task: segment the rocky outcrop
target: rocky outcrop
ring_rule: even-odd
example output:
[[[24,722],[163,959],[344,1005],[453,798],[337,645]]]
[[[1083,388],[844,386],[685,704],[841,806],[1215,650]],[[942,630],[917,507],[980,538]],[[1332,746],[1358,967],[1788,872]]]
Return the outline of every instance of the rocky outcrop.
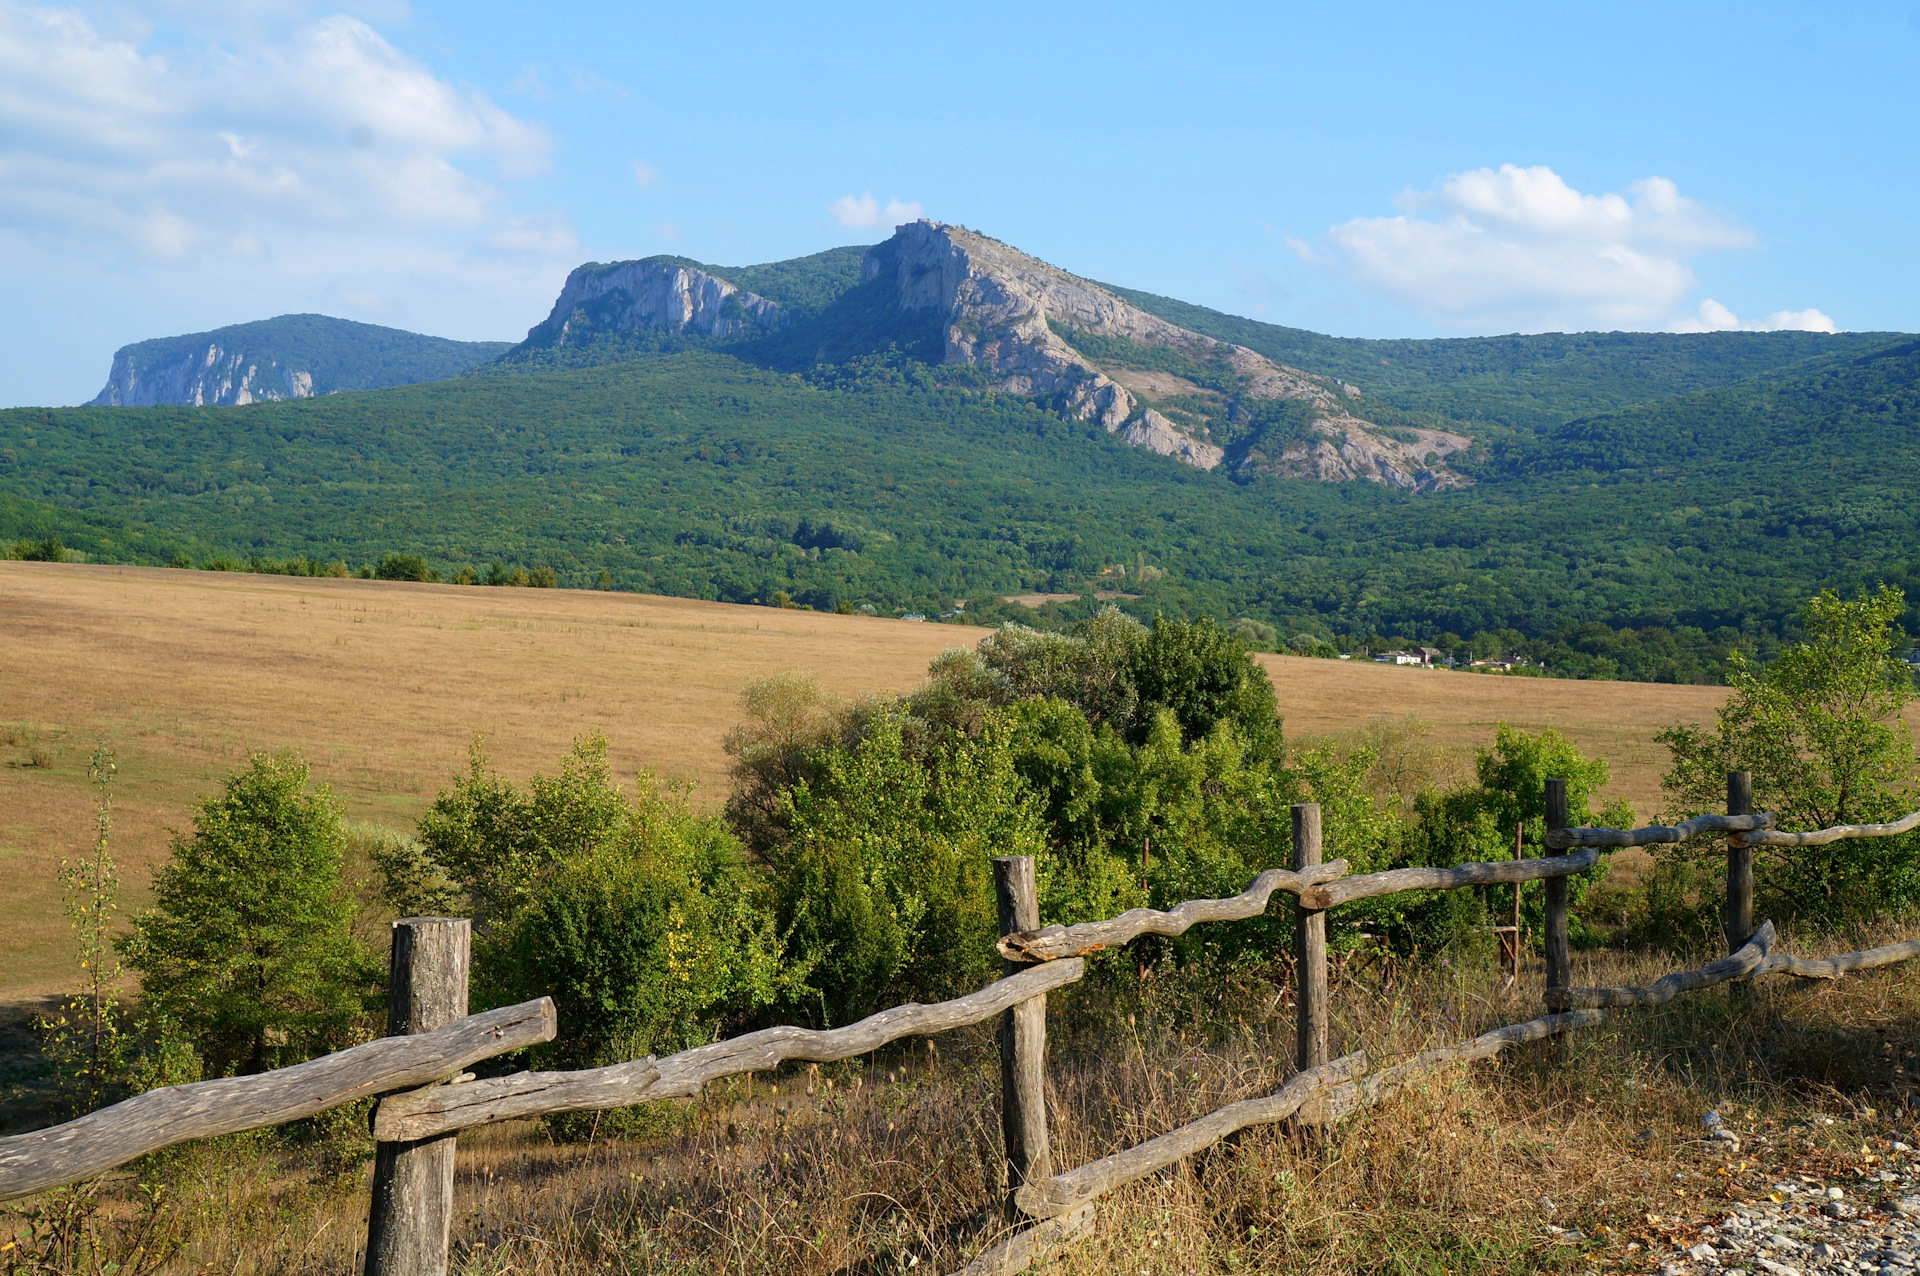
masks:
[[[777,304],[707,272],[669,259],[652,258],[604,265],[595,262],[573,270],[547,319],[528,333],[528,344],[559,346],[577,343],[590,334],[646,329],[688,332],[719,338],[779,330],[790,318]]]
[[[242,351],[225,350],[218,342],[209,342],[204,348],[159,365],[143,365],[129,349],[116,354],[105,388],[86,406],[233,405],[313,397],[315,392],[312,372],[288,367],[271,358],[257,359]]]
[[[863,262],[862,283],[890,282],[902,311],[939,310],[945,320],[944,362],[986,368],[1000,390],[1055,399],[1071,417],[1096,423],[1130,443],[1208,470],[1220,465],[1227,455],[1206,424],[1184,425],[1153,409],[1154,387],[1169,386],[1215,401],[1218,413],[1247,418],[1248,405],[1264,401],[1297,401],[1316,411],[1312,428],[1320,437],[1270,458],[1250,450],[1238,467],[1330,479],[1364,479],[1418,491],[1468,482],[1444,467],[1444,458],[1469,444],[1464,437],[1425,430],[1410,444],[1353,415],[1349,406],[1362,397],[1357,387],[1274,362],[1251,350],[1186,330],[1142,310],[1104,288],[965,228],[924,220],[901,226],[890,240],[869,250]],[[1106,342],[1109,348],[1173,351],[1192,366],[1212,369],[1210,380],[1231,390],[1208,390],[1172,372],[1143,371],[1123,358],[1106,366],[1073,343],[1092,346],[1080,334]]]
[[[1312,423],[1316,438],[1293,441],[1274,457],[1251,451],[1240,463],[1239,469],[1272,473],[1282,477],[1310,478],[1325,481],[1371,480],[1408,491],[1432,491],[1467,486],[1471,480],[1445,466],[1446,458],[1471,446],[1469,437],[1453,433],[1426,429],[1405,430],[1412,439],[1397,439],[1376,430],[1354,429],[1355,421],[1321,417]]]
[[[1167,418],[1152,409],[1146,409],[1140,416],[1127,424],[1121,432],[1124,442],[1164,455],[1173,456],[1199,468],[1210,470],[1219,465],[1225,455],[1223,449],[1197,439],[1181,431]]]
[[[311,313],[283,315],[202,332],[146,340],[122,347],[115,353],[106,385],[88,406],[227,406],[307,398],[349,390],[366,390],[438,380],[458,375],[495,358],[509,348],[506,342],[462,342]]]

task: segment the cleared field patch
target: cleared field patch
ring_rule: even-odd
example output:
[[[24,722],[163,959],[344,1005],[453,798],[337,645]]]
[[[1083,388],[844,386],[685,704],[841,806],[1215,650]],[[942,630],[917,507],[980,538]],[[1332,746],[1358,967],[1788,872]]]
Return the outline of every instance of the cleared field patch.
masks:
[[[1661,804],[1660,778],[1668,766],[1667,752],[1652,737],[1675,722],[1709,723],[1726,698],[1726,688],[1621,682],[1588,682],[1475,674],[1438,669],[1263,654],[1259,658],[1275,685],[1289,740],[1343,734],[1379,718],[1401,719],[1414,714],[1431,724],[1435,741],[1464,749],[1491,744],[1496,726],[1503,721],[1533,731],[1552,726],[1573,740],[1586,755],[1606,758],[1613,770],[1606,796],[1627,798],[1644,819]]]

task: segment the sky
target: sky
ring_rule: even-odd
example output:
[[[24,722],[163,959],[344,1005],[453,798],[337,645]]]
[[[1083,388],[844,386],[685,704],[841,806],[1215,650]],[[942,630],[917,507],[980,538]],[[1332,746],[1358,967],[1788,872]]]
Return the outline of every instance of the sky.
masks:
[[[896,222],[921,216],[964,224],[1080,274],[1291,326],[1348,336],[1439,336],[1558,330],[1919,329],[1920,4],[1262,5],[709,5],[441,3],[437,0],[0,0],[0,406],[75,404],[97,394],[119,345],[287,313],[316,312],[462,339],[516,340],[542,320],[572,266],[663,253],[736,266],[884,239]]]

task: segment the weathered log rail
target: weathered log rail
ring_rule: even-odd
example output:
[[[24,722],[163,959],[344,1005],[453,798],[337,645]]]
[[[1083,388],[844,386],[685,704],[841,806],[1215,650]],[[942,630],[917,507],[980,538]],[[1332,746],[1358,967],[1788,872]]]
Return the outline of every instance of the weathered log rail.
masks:
[[[0,1138],[0,1200],[32,1194],[92,1176],[174,1144],[294,1121],[371,1095],[444,1081],[487,1058],[554,1039],[557,1021],[552,1001],[544,998],[467,1017],[438,1030],[415,1036],[382,1038],[305,1063],[260,1075],[224,1078],[153,1090],[54,1127]]]
[[[711,1081],[746,1073],[771,1071],[787,1060],[829,1062],[864,1054],[904,1037],[930,1035],[981,1022],[1027,1000],[1081,979],[1084,962],[1074,959],[1025,970],[964,997],[924,1006],[911,1003],[885,1010],[846,1027],[828,1031],[776,1026],[657,1059],[651,1058],[596,1069],[566,1072],[529,1072],[413,1091],[383,1099],[374,1115],[374,1137],[384,1141],[414,1141],[498,1121],[576,1111],[624,1107],[660,1099],[693,1096]]]
[[[1091,1233],[1097,1198],[1254,1126],[1288,1119],[1324,1126],[1439,1067],[1468,1064],[1518,1045],[1602,1022],[1609,1007],[1658,1006],[1685,992],[1777,974],[1822,980],[1920,957],[1920,939],[1817,961],[1774,952],[1771,922],[1751,932],[1751,848],[1823,845],[1849,838],[1894,836],[1920,828],[1920,811],[1887,825],[1849,825],[1806,833],[1778,833],[1771,814],[1749,814],[1749,780],[1729,774],[1729,815],[1703,815],[1676,825],[1635,829],[1567,828],[1565,782],[1547,781],[1547,857],[1348,875],[1345,861],[1320,864],[1319,810],[1311,803],[1294,808],[1295,868],[1263,871],[1241,894],[1069,926],[1038,927],[1030,860],[996,861],[1006,977],[971,994],[938,1004],[896,1006],[838,1030],[773,1027],[668,1056],[573,1072],[524,1072],[477,1082],[461,1074],[474,1062],[553,1039],[557,1027],[552,1002],[544,998],[419,1031],[460,1013],[465,1003],[464,921],[408,918],[396,924],[394,1016],[386,1038],[280,1071],[156,1090],[49,1129],[0,1139],[0,1201],[86,1178],[178,1142],[278,1124],[381,1093],[372,1128],[380,1145],[368,1258],[369,1276],[441,1276],[446,1266],[455,1134],[491,1122],[691,1096],[712,1081],[796,1061],[826,1062],[863,1054],[905,1037],[932,1035],[1000,1016],[1003,1042],[1003,1111],[1010,1217],[1018,1229],[976,1257],[961,1276],[1007,1276]],[[1259,917],[1277,892],[1294,896],[1299,1034],[1294,1074],[1272,1095],[1239,1101],[1138,1145],[1059,1174],[1052,1170],[1044,1101],[1045,995],[1084,977],[1084,956],[1148,935],[1179,936],[1197,924]],[[1412,890],[1443,890],[1545,881],[1548,1015],[1424,1053],[1369,1076],[1363,1052],[1327,1061],[1325,913],[1346,903]],[[1636,988],[1568,988],[1567,880],[1596,866],[1602,849],[1676,843],[1711,832],[1728,835],[1728,935],[1741,937],[1728,957]],[[443,931],[462,942],[434,945],[424,937]]]

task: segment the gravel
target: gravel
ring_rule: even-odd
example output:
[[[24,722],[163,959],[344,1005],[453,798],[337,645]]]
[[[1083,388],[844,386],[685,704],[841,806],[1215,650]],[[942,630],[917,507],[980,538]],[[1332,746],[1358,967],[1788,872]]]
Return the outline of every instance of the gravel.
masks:
[[[1627,1267],[1671,1276],[1920,1276],[1920,1155],[1903,1142],[1893,1141],[1857,1168],[1796,1173],[1759,1187],[1760,1199],[1731,1201],[1684,1219],[1647,1217],[1662,1239],[1627,1247]],[[1707,1122],[1706,1147],[1720,1153],[1731,1149],[1730,1130],[1716,1120]],[[1835,1177],[1848,1179],[1846,1187],[1830,1181]]]

